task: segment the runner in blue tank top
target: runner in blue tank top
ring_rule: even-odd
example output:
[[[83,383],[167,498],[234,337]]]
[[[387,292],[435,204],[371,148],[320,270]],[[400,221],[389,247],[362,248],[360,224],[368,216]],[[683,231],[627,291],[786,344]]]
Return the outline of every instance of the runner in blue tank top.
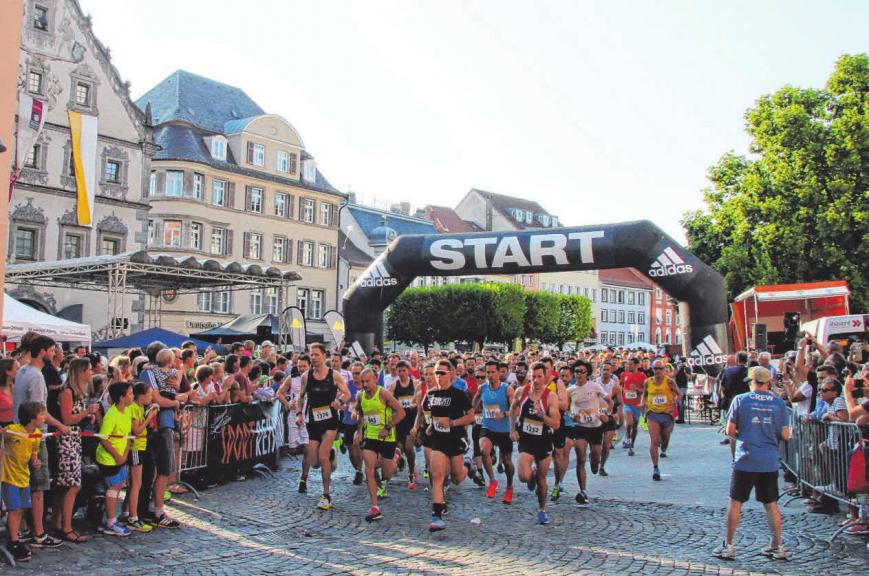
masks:
[[[513,444],[510,434],[509,410],[513,399],[513,389],[500,380],[498,361],[490,360],[486,365],[486,381],[480,388],[474,400],[474,409],[482,413],[482,428],[479,441],[484,467],[489,479],[486,497],[493,498],[497,495],[498,485],[493,469],[492,456],[493,447],[497,445],[507,478],[507,487],[504,494],[503,502],[507,504],[512,503],[514,468],[512,460]]]

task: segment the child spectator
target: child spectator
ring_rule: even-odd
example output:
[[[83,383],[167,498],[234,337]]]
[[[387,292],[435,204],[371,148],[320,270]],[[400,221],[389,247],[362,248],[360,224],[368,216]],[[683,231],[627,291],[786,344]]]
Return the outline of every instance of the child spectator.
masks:
[[[8,550],[18,562],[28,561],[32,556],[29,547],[19,540],[19,531],[23,509],[31,509],[30,474],[30,465],[36,470],[40,469],[39,448],[41,441],[41,428],[45,425],[47,414],[44,404],[28,401],[21,404],[18,411],[19,424],[11,424],[6,428],[5,441],[6,445],[0,475],[0,497],[7,512]],[[30,435],[37,436],[30,439]]]
[[[134,399],[132,387],[128,382],[117,382],[109,385],[109,394],[112,404],[105,416],[99,434],[107,436],[101,439],[96,455],[97,463],[107,487],[105,498],[106,520],[104,525],[101,529],[104,534],[118,536],[130,536],[131,530],[116,521],[116,508],[119,492],[123,487],[127,478],[126,464],[130,443],[128,437],[132,431],[131,415],[126,411]]]
[[[149,524],[142,521],[138,516],[138,505],[139,495],[142,485],[142,472],[145,461],[150,459],[150,454],[147,449],[147,429],[154,418],[158,408],[157,404],[152,404],[153,394],[153,388],[142,382],[138,382],[133,385],[133,402],[127,410],[130,416],[132,432],[135,437],[130,453],[130,488],[128,492],[128,498],[125,508],[128,514],[125,524],[130,529],[139,532],[149,532],[154,528]]]

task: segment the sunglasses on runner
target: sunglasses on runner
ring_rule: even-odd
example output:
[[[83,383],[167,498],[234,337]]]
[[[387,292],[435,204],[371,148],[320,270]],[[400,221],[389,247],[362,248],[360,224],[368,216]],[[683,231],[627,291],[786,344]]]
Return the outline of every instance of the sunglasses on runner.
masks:
[[[586,374],[589,372],[585,369],[578,369],[574,371],[577,374]]]
[[[437,371],[434,373],[438,376],[448,375],[450,373],[446,371]]]
[[[832,388],[831,388],[820,388],[820,391],[823,392],[831,392],[836,390]]]
[[[664,370],[664,368],[662,367],[653,367],[653,370]]]

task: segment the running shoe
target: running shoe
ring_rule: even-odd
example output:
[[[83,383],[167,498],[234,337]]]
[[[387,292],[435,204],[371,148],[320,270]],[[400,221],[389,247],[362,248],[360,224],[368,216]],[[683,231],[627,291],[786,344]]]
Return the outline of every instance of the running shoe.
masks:
[[[445,502],[441,513],[442,516],[445,516],[449,514],[448,506]]]
[[[652,480],[656,481],[660,481],[661,479],[661,475],[658,468],[656,466],[653,470]]]
[[[486,497],[490,498],[494,498],[496,496],[499,483],[497,480],[491,480],[488,485],[486,493]]]
[[[414,473],[410,475],[408,484],[408,488],[409,490],[413,490],[417,489],[417,483],[416,474]]]
[[[380,520],[384,518],[381,508],[378,506],[372,506],[368,512],[365,519],[369,522]]]
[[[505,490],[504,496],[501,503],[508,504],[512,503],[513,497],[513,488],[508,486]]]
[[[358,486],[362,484],[364,478],[363,475],[362,471],[358,470],[357,470],[354,477],[353,484]]]
[[[593,474],[597,474],[599,467],[600,463],[593,460],[590,463],[590,469],[592,473]]]
[[[397,467],[400,473],[401,472],[407,467],[407,463],[406,456],[402,453],[398,461],[397,466]]]
[[[869,524],[861,523],[857,523],[847,527],[844,531],[846,534],[858,536],[869,535]]]
[[[42,548],[55,548],[60,546],[64,543],[59,539],[54,537],[44,532],[42,536],[36,536],[34,535],[30,544],[31,547]]]
[[[306,494],[307,492],[307,484],[306,479],[300,479],[298,489],[298,493],[302,494]]]
[[[660,453],[660,457],[662,458],[666,458],[667,456],[666,452],[665,450],[661,450]]]
[[[155,527],[172,529],[176,529],[180,527],[180,523],[176,520],[169,517],[165,514],[164,514],[159,517],[155,518],[153,525]]]
[[[624,439],[622,442],[622,448],[625,449],[632,447],[630,445],[630,444],[627,439]]]
[[[557,502],[561,494],[562,490],[560,486],[556,484],[552,489],[550,493],[550,500],[553,502]]]
[[[608,476],[608,474],[603,466],[601,466],[598,472],[598,475],[604,477]]]
[[[32,556],[31,552],[27,545],[19,540],[15,542],[9,541],[7,542],[6,549],[12,556],[16,562],[26,562],[30,560]]]
[[[777,546],[773,544],[771,539],[768,546],[761,550],[761,554],[766,557],[778,560],[785,560],[789,557],[786,549],[783,543],[782,543]]]
[[[537,484],[537,480],[536,471],[532,471],[532,474],[530,479],[528,480],[527,485],[528,490],[533,492],[536,490]]]
[[[475,484],[479,487],[483,487],[486,486],[485,480],[481,471],[477,470],[475,474],[473,475],[472,479]]]
[[[132,520],[129,519],[123,523],[129,528],[134,531],[144,533],[148,533],[153,530],[153,526],[138,519]]]
[[[576,503],[581,506],[587,506],[589,503],[588,497],[584,491],[577,492],[575,499]]]
[[[547,512],[542,510],[538,512],[537,519],[537,523],[541,525],[546,525],[550,523],[551,519]]]
[[[382,485],[377,488],[377,497],[383,499],[385,499],[389,497],[387,489],[385,485]]]
[[[724,560],[734,560],[736,557],[736,550],[734,546],[725,542],[723,542],[721,547],[715,550],[713,553],[714,556]]]
[[[332,503],[330,495],[324,493],[321,497],[317,506],[318,509],[323,510],[328,510],[332,508]]]
[[[497,471],[499,474],[503,474],[505,472],[503,464],[499,462],[497,465]]]
[[[436,516],[432,516],[431,522],[429,526],[429,531],[434,532],[441,531],[447,528],[447,523],[440,517]]]
[[[430,474],[428,469],[425,469],[423,473],[423,479],[427,481],[430,479]]]
[[[115,522],[112,526],[105,525],[101,526],[100,530],[104,534],[112,536],[116,536],[125,537],[131,535],[131,530],[125,526],[119,523]]]
[[[628,454],[630,456],[634,456],[635,454],[633,447],[631,447],[633,446],[629,447]]]

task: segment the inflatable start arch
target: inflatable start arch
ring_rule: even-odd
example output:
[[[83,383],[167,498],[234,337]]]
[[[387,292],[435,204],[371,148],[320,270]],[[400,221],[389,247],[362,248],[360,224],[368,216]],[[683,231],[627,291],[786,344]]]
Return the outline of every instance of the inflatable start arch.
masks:
[[[498,232],[401,236],[394,240],[344,294],[344,311],[348,342],[358,341],[366,352],[382,344],[383,312],[416,277],[480,274],[508,274],[602,269],[632,267],[643,273],[681,303],[682,324],[688,329],[682,350],[696,368],[714,372],[724,362],[728,345],[726,335],[727,303],[723,277],[681,247],[649,220],[608,225]]]

